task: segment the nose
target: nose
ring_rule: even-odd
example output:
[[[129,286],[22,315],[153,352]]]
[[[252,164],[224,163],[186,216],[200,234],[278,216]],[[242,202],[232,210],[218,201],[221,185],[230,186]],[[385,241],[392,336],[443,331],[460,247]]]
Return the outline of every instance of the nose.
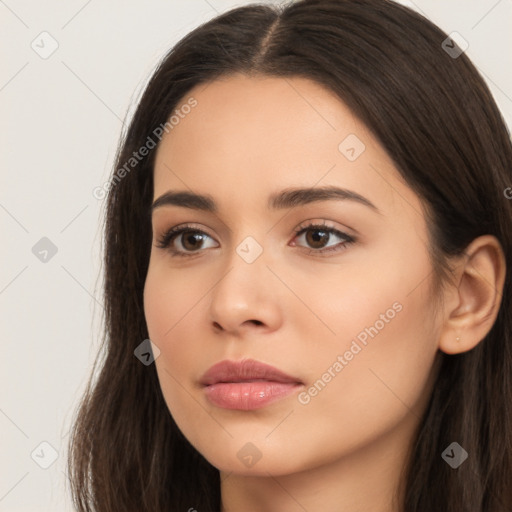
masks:
[[[279,281],[266,265],[265,250],[255,261],[248,263],[234,250],[227,264],[227,269],[212,290],[210,297],[209,311],[212,327],[217,332],[223,332],[238,336],[257,330],[259,332],[270,332],[279,328],[282,322],[282,313],[281,309],[283,301],[279,288]]]

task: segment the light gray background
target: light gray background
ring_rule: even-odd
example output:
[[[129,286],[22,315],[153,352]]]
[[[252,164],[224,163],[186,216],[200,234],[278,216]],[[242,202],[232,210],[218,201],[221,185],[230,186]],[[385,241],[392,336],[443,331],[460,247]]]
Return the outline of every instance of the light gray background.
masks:
[[[17,2],[0,0],[0,36],[3,47],[3,65],[0,71],[1,136],[3,145],[2,185],[0,191],[0,217],[2,229],[0,288],[2,331],[0,414],[0,511],[72,511],[66,484],[65,468],[67,435],[71,418],[90,371],[97,347],[102,308],[101,301],[100,222],[105,202],[94,198],[91,191],[108,180],[123,121],[158,61],[169,48],[195,26],[232,7],[249,3],[217,0],[171,1],[120,1]],[[458,31],[470,45],[467,52],[487,80],[509,126],[512,126],[512,0],[420,0],[403,2],[422,12],[447,32]],[[31,249],[42,237],[50,238],[58,252],[46,262],[39,261]],[[39,35],[45,30],[59,43],[56,51],[45,60],[31,48],[33,43],[40,52],[49,50],[51,41]],[[52,450],[41,441],[52,445],[59,456],[47,470],[39,465],[52,462]]]

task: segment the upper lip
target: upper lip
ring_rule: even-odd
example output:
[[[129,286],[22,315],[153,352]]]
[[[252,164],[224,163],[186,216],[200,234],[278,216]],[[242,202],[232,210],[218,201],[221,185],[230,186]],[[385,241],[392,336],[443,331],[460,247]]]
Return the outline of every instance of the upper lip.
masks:
[[[303,384],[298,378],[290,376],[276,368],[267,364],[251,359],[246,359],[239,361],[224,360],[214,365],[205,372],[200,381],[202,385],[207,386],[218,383],[227,382],[248,382],[257,380],[261,380],[284,383],[292,383]]]

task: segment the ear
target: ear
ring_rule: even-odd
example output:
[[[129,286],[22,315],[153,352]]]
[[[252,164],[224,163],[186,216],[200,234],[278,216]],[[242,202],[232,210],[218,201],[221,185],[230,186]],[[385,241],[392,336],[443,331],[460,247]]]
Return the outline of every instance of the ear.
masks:
[[[455,278],[454,285],[449,290],[445,299],[445,319],[440,331],[439,349],[448,354],[462,353],[471,350],[486,336],[493,326],[501,304],[506,271],[506,262],[501,244],[493,235],[485,235],[475,239],[466,249],[461,263],[455,271]]]

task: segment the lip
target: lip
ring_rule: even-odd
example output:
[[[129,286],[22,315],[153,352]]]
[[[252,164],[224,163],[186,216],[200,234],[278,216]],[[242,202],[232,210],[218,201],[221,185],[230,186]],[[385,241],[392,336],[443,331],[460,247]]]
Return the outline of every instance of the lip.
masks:
[[[274,367],[252,359],[247,359],[239,361],[224,360],[214,365],[199,379],[207,398],[215,405],[227,409],[250,410],[262,408],[291,394],[303,386],[303,382],[299,379],[289,375]]]

